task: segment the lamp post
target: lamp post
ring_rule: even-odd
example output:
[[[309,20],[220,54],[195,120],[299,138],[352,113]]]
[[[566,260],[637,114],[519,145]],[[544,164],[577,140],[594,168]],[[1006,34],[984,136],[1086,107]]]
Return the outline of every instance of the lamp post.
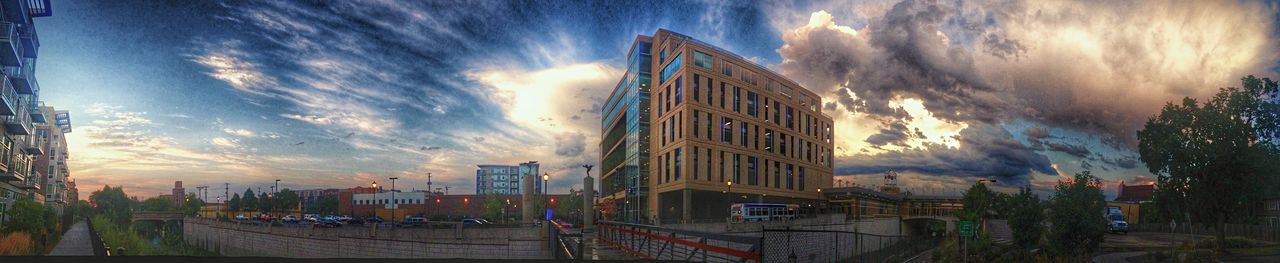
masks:
[[[732,208],[733,204],[733,200],[731,196],[732,194],[732,187],[733,183],[731,179],[730,181],[726,181],[727,190],[724,192],[726,197],[727,204]],[[728,218],[732,216],[732,212],[727,209],[725,211],[729,212],[727,216],[726,217]]]
[[[393,223],[392,225],[393,229],[395,225],[393,220],[396,220],[396,210],[398,206],[395,197],[395,181],[399,178],[397,177],[392,177],[388,179],[390,179],[392,183],[391,196],[391,201],[392,208],[391,219]]]
[[[548,189],[547,185],[549,181],[549,173],[545,172],[542,178],[544,182],[542,186],[542,193],[544,197],[544,218],[549,221],[551,219],[548,217],[549,213],[545,210],[549,210],[549,198],[547,194],[548,193]]]

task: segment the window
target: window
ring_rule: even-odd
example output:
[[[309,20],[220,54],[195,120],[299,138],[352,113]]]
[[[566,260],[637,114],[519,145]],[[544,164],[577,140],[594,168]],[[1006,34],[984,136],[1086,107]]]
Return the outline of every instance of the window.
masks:
[[[736,152],[733,156],[733,182],[737,183],[741,183],[741,154],[736,154]]]
[[[694,50],[695,61],[695,65],[709,70],[712,68],[713,61],[711,56],[705,53]]]
[[[670,142],[674,142],[675,138],[675,134],[676,126],[674,122],[672,122],[672,123],[669,128],[671,128],[666,132],[668,132],[667,139]],[[669,119],[668,121],[674,121]]]
[[[789,130],[790,129],[794,128],[793,115],[793,109],[789,106],[787,107],[786,108],[786,126]]]
[[[725,173],[726,169],[725,164],[726,153],[724,151],[720,151],[719,166],[722,169],[719,169],[719,182],[724,182],[725,180]]]
[[[675,97],[675,105],[679,106],[682,102],[683,95],[682,88],[683,84],[682,77],[677,77],[677,81],[675,83],[676,88],[674,89],[676,90]]]
[[[699,96],[700,92],[700,88],[701,76],[697,74],[694,74],[693,89],[692,95],[695,102],[700,101]]]
[[[784,134],[780,133],[779,136],[780,140],[779,141],[780,144],[778,148],[779,148],[779,153],[784,156],[787,156],[787,139],[786,134]]]
[[[785,177],[786,183],[786,188],[789,190],[794,189],[794,185],[793,175],[794,165],[792,164],[787,164],[786,167],[786,175],[785,173],[786,179]]]
[[[754,139],[752,140],[754,145],[753,149],[759,150],[760,142],[760,131],[759,133],[760,127],[761,126],[757,125],[753,127],[753,135]]]
[[[768,152],[772,153],[773,151],[773,133],[772,129],[765,128],[765,133],[764,135],[765,139],[765,150]]]
[[[722,64],[721,68],[722,70],[722,74],[726,76],[733,76],[733,67],[737,67],[730,63],[726,60],[722,60]]]
[[[806,174],[805,172],[806,170],[804,166],[800,166],[799,169],[798,186],[798,190],[800,191],[804,191],[805,189],[805,182]]]
[[[720,89],[720,106],[723,110],[725,107],[725,102],[726,86],[724,82],[721,82]]]
[[[710,112],[709,112],[707,113],[706,114],[706,119],[708,127],[706,130],[706,134],[708,141],[712,140],[713,135],[712,134],[714,129],[713,128],[713,124],[715,123]]]
[[[740,88],[736,86],[734,87],[733,88],[733,104],[732,108],[735,113],[740,113],[740,107],[741,103],[740,96]]]
[[[682,151],[679,147],[675,149],[674,172],[674,179],[677,181],[681,180],[681,167]],[[803,167],[802,172],[801,178],[803,178]]]
[[[722,117],[721,128],[722,132],[721,141],[723,143],[731,143],[733,135],[732,124],[733,120],[726,117]]]
[[[676,116],[677,120],[676,123],[675,130],[677,130],[675,139],[676,138],[684,138],[683,135],[682,122],[683,124],[683,111],[679,111]]]
[[[750,156],[747,157],[748,173],[748,185],[758,185],[759,183],[757,161],[756,157]]]
[[[664,172],[664,182],[670,182],[671,180],[671,174],[670,155],[665,155],[664,153],[662,163],[664,166],[663,170]]]
[[[744,148],[748,146],[748,133],[747,135],[748,129],[748,124],[744,121],[740,121],[740,145]]]
[[[715,83],[712,79],[708,77],[707,80],[707,100],[708,106],[713,106],[713,94],[714,89],[712,83]]]
[[[758,103],[758,98],[756,93],[748,91],[747,94],[747,114],[753,117],[758,117],[757,105]]]
[[[667,131],[666,121],[662,121],[660,125],[661,126],[661,130],[660,135],[661,146],[665,146],[667,141],[666,135]]]
[[[667,86],[665,91],[664,93],[663,100],[665,104],[665,108],[664,111],[660,111],[660,114],[665,114],[665,110],[666,111],[670,111],[671,109],[671,86]]]
[[[698,147],[694,147],[693,150],[694,150],[691,155],[692,159],[692,165],[694,165],[693,169],[691,169],[692,171],[692,175],[694,180],[698,180],[700,172],[698,168],[699,164],[700,164],[698,160],[699,154],[700,152]]]
[[[710,148],[706,149],[706,166],[707,170],[706,173],[708,176],[706,181],[710,181],[712,176],[711,177],[712,171],[711,173],[712,165],[712,152]]]
[[[666,47],[663,47],[660,52],[660,58],[659,63],[663,63],[666,62],[667,52],[667,51]]]
[[[774,120],[775,125],[780,125],[780,114],[782,110],[781,106],[780,108],[780,103],[776,101],[774,101],[774,117],[773,122]]]
[[[674,75],[678,71],[682,68],[682,60],[681,55],[676,55],[674,59],[660,72],[660,80],[659,84],[664,84],[666,80]]]
[[[699,111],[695,109],[694,111],[693,109],[693,117],[692,121],[693,127],[693,137],[696,138],[698,137],[700,132],[699,119],[699,115],[700,115]]]

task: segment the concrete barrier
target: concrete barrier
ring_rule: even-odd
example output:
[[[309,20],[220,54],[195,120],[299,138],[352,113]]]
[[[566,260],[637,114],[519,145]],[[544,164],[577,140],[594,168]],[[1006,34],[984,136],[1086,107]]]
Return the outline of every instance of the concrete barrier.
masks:
[[[378,229],[359,227],[324,229],[304,227],[287,227],[232,223],[190,218],[184,224],[184,239],[189,243],[225,256],[252,256],[306,258],[458,258],[481,259],[550,259],[550,253],[543,245],[546,240],[539,238],[540,228],[525,228],[427,229]]]

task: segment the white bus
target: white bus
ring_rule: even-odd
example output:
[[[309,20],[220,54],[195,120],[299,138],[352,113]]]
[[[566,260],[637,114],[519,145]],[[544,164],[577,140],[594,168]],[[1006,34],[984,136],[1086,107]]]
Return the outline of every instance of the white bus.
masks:
[[[729,212],[732,222],[762,221],[781,220],[790,220],[796,218],[799,206],[795,204],[779,204],[757,203],[739,203],[732,205]]]

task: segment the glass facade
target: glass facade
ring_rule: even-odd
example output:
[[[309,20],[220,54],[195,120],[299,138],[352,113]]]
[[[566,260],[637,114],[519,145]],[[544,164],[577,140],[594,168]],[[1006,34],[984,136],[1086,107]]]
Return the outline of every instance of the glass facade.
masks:
[[[652,56],[651,52],[653,43],[641,38],[628,54],[628,70],[602,110],[602,127],[605,138],[602,142],[602,157],[601,170],[603,175],[600,181],[601,195],[612,197],[616,211],[612,212],[615,220],[638,223],[647,220],[649,172],[649,144],[650,134],[649,127]],[[680,60],[678,55],[672,63],[678,72]]]

